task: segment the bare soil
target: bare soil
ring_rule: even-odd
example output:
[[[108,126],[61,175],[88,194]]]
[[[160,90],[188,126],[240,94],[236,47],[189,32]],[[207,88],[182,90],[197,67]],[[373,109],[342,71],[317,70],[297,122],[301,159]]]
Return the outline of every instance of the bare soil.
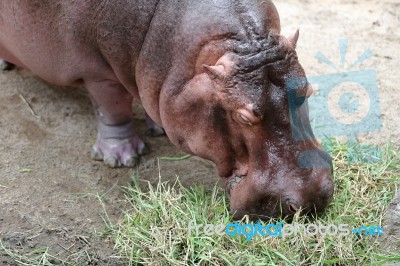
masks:
[[[152,138],[145,135],[145,124],[139,108],[136,108],[138,132],[149,146],[152,152],[142,158],[139,167],[132,169],[109,169],[103,163],[90,160],[90,151],[96,135],[96,126],[91,104],[84,90],[54,87],[34,76],[28,70],[17,70],[0,73],[0,239],[3,244],[24,253],[46,246],[53,255],[93,265],[113,265],[124,264],[114,255],[112,239],[99,237],[105,226],[101,217],[104,212],[101,202],[96,195],[101,195],[111,222],[117,221],[124,206],[124,198],[121,187],[129,185],[132,176],[139,176],[140,180],[156,182],[160,171],[162,180],[172,179],[179,175],[184,185],[203,184],[210,188],[219,180],[211,163],[196,157],[176,162],[157,160],[161,156],[183,156],[165,137]],[[335,63],[340,64],[339,48],[337,42],[338,38],[348,38],[348,62],[354,62],[368,47],[375,55],[357,69],[374,69],[377,73],[383,129],[360,138],[365,141],[380,144],[392,141],[396,146],[400,145],[400,130],[397,122],[399,95],[398,89],[400,60],[400,2],[396,0],[387,1],[367,0],[350,1],[338,0],[286,0],[275,1],[280,14],[283,34],[289,35],[299,28],[300,32],[298,51],[300,61],[309,75],[329,74],[335,71],[316,60],[314,56],[319,50]],[[0,255],[0,265],[15,265],[9,257]]]

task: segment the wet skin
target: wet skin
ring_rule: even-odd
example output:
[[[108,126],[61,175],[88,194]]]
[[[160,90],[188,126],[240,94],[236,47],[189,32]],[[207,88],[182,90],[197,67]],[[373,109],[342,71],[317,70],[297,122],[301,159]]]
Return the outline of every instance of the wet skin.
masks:
[[[146,148],[143,142],[134,132],[131,107],[133,99],[140,100],[149,117],[148,124],[153,133],[160,135],[162,127],[171,141],[181,150],[213,161],[230,198],[231,210],[238,219],[247,213],[253,219],[292,214],[299,209],[316,212],[325,208],[333,194],[331,158],[322,151],[312,132],[308,118],[307,96],[311,95],[311,88],[306,81],[304,71],[298,61],[295,49],[299,33],[287,38],[281,35],[279,16],[272,2],[257,0],[227,1],[197,0],[181,2],[171,1],[88,1],[82,2],[25,0],[25,1],[0,1],[0,58],[30,70],[50,83],[70,86],[85,85],[91,96],[98,120],[98,137],[92,152],[93,159],[102,160],[110,166],[134,166]],[[300,78],[302,82],[295,87],[288,85],[291,80]],[[288,95],[293,91],[297,97],[292,103]],[[309,163],[305,166],[298,162],[300,157]],[[293,136],[302,136],[299,140]]]

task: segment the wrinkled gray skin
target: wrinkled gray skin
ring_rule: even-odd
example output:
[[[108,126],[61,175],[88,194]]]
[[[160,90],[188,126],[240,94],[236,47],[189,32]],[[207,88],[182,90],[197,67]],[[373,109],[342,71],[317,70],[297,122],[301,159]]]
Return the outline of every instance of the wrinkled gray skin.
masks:
[[[296,118],[294,131],[305,139],[297,141],[293,138],[286,85],[291,78],[305,78],[305,74],[297,59],[295,50],[298,34],[286,38],[280,35],[280,24],[277,11],[271,1],[255,0],[225,1],[219,0],[196,0],[178,1],[166,0],[108,1],[88,0],[84,1],[2,0],[0,4],[0,58],[31,71],[50,83],[70,86],[85,85],[91,96],[98,117],[98,137],[91,156],[111,166],[133,166],[146,149],[142,140],[135,134],[132,119],[131,105],[134,98],[139,99],[149,116],[158,126],[149,119],[148,123],[155,134],[161,133],[163,128],[170,139],[181,150],[213,161],[230,197],[231,209],[237,219],[247,214],[255,218],[292,214],[300,208],[309,211],[320,211],[326,206],[333,193],[331,158],[322,151],[306,159],[315,165],[304,169],[297,162],[303,151],[320,149],[312,133],[309,123],[306,97],[311,93],[307,82],[293,89],[300,100],[292,108]]]

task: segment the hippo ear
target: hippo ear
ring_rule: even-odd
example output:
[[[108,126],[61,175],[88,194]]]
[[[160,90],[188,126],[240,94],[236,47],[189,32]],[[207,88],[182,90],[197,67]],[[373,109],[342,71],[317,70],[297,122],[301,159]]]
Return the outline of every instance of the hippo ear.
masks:
[[[203,64],[204,71],[209,75],[211,79],[222,78],[224,77],[224,66],[220,65],[216,66],[210,66]]]
[[[298,38],[299,40],[299,30],[298,30],[295,32],[296,33],[288,37],[288,40],[291,45],[294,49],[296,49]]]

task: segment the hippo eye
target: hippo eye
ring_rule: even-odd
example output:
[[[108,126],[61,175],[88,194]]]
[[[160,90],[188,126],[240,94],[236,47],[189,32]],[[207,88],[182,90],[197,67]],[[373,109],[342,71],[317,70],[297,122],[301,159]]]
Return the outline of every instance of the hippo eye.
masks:
[[[235,120],[239,123],[244,124],[251,126],[259,122],[261,120],[258,118],[253,114],[247,110],[245,109],[241,109],[237,111],[234,116]]]
[[[243,124],[247,124],[247,125],[251,126],[252,124],[248,118],[249,117],[247,117],[244,115],[240,113],[236,113],[236,117],[238,122]]]

